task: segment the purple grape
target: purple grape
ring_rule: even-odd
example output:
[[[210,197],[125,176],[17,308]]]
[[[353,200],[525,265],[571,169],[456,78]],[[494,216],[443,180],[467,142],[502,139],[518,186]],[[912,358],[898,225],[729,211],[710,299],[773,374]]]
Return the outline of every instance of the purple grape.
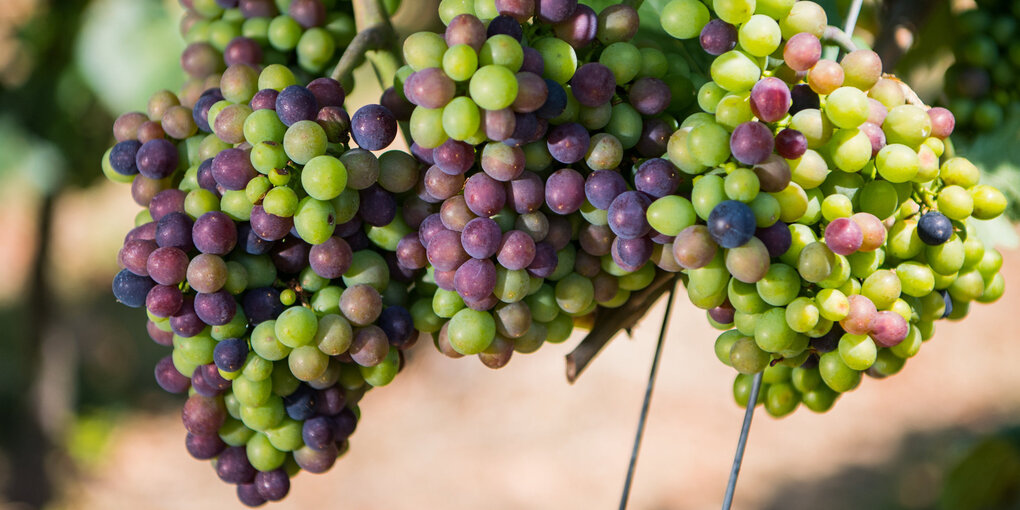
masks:
[[[786,116],[792,106],[792,99],[789,87],[784,81],[774,77],[765,77],[756,83],[750,92],[750,103],[752,112],[764,122],[775,122]]]
[[[223,393],[231,384],[229,381],[221,377],[216,366],[211,364],[197,366],[192,377],[192,386],[197,394],[208,397],[214,397]]]
[[[199,168],[198,167],[196,178],[200,187],[213,193],[214,195],[219,196],[219,192],[218,185],[212,173],[212,164],[213,158],[209,158],[200,163]]]
[[[454,286],[458,294],[465,299],[481,300],[490,295],[495,288],[497,275],[495,267],[489,259],[477,259],[471,258],[466,261],[455,271]]]
[[[413,73],[404,81],[403,90],[405,96],[412,104],[426,108],[435,109],[444,107],[455,95],[455,83],[440,68],[425,68]]]
[[[336,415],[332,417],[331,421],[335,437],[346,439],[356,430],[358,419],[351,409],[345,407]]]
[[[471,14],[459,14],[452,19],[447,26],[444,36],[448,47],[452,47],[458,44],[466,44],[472,47],[476,53],[480,51],[487,37],[485,25],[475,16]]]
[[[820,97],[806,84],[798,84],[793,87],[791,91],[791,105],[788,113],[793,116],[798,112],[807,109],[818,109],[820,106]]]
[[[445,201],[441,208],[440,213],[443,223],[446,228],[457,232],[461,232],[468,222],[476,216],[468,206],[464,195],[457,195]]]
[[[791,181],[791,170],[788,162],[781,156],[774,154],[770,154],[765,161],[755,165],[753,170],[758,178],[761,191],[770,192],[779,192],[785,189]]]
[[[552,275],[555,270],[558,263],[558,259],[555,249],[549,244],[545,242],[541,242],[535,244],[535,254],[531,263],[527,268],[530,275],[540,278],[546,278]]]
[[[427,255],[426,250],[419,238],[419,234],[413,232],[404,236],[398,243],[396,250],[396,258],[400,265],[409,269],[420,269],[425,267],[427,263]]]
[[[672,101],[672,93],[669,86],[663,81],[659,79],[650,77],[643,77],[637,79],[631,86],[629,92],[629,102],[641,115],[652,116],[657,115],[665,111]]]
[[[570,82],[574,96],[580,104],[590,107],[595,107],[607,103],[613,96],[617,85],[612,71],[603,64],[595,62],[584,64],[577,69]]]
[[[474,166],[475,162],[475,155],[474,146],[461,141],[449,139],[434,150],[432,154],[436,166],[445,173],[456,175],[464,174]]]
[[[127,270],[122,270],[114,278],[112,287],[114,296],[117,301],[131,308],[137,308],[145,306],[148,294],[155,284],[151,278],[134,274]]]
[[[283,312],[284,307],[280,301],[280,292],[272,287],[264,287],[249,290],[243,295],[242,306],[245,315],[252,324],[256,325],[267,320],[274,320]]]
[[[455,291],[455,270],[445,271],[436,270],[434,273],[434,278],[437,286],[444,290]]]
[[[418,230],[419,239],[422,245],[427,248],[431,239],[439,232],[448,229],[443,225],[441,216],[437,213],[433,213],[425,218],[422,222]]]
[[[536,255],[536,244],[529,234],[519,230],[511,230],[503,235],[497,257],[498,262],[507,269],[516,270],[527,268],[532,262]]]
[[[536,7],[534,12],[540,21],[547,23],[558,23],[563,21],[571,16],[578,6],[578,0],[535,0]]]
[[[388,87],[380,97],[379,104],[392,112],[398,121],[409,121],[415,106],[406,99],[402,94],[398,93],[394,87]],[[319,111],[321,116],[322,110]]]
[[[135,163],[138,173],[151,179],[163,179],[172,175],[177,169],[179,158],[177,149],[172,142],[162,138],[147,141],[138,148],[135,157]]]
[[[626,191],[615,198],[608,209],[608,225],[617,236],[627,239],[642,237],[651,230],[646,218],[646,210],[652,202],[646,193],[638,191]]]
[[[563,113],[568,103],[566,91],[563,86],[551,79],[546,79],[548,94],[546,101],[539,109],[534,112],[537,117],[545,119],[551,119],[556,117]]]
[[[520,23],[525,23],[535,14],[536,4],[536,0],[495,0],[495,4],[497,11],[502,15],[511,17]]]
[[[595,207],[602,210],[608,210],[610,205],[616,197],[627,190],[627,184],[623,177],[617,172],[609,170],[599,170],[591,173],[586,180],[584,188],[587,200]]]
[[[170,324],[173,332],[179,336],[187,338],[192,337],[196,335],[205,329],[206,325],[198,316],[195,312],[194,307],[194,297],[186,295],[179,311],[170,318]]]
[[[734,130],[730,139],[730,148],[734,158],[741,163],[748,165],[755,165],[764,161],[774,150],[774,137],[770,129],[760,122],[750,121],[738,125]]]
[[[188,432],[198,435],[215,435],[226,419],[227,412],[222,400],[214,397],[207,397],[200,395],[191,395],[184,404],[181,414],[183,425]]]
[[[275,241],[268,241],[258,236],[253,230],[249,222],[244,222],[237,225],[239,243],[240,241],[243,245],[244,252],[253,255],[261,255],[269,253],[275,244]]]
[[[776,135],[775,142],[775,149],[778,154],[784,158],[790,160],[799,159],[807,151],[807,140],[805,135],[797,130],[787,128],[782,130]]]
[[[662,156],[666,152],[669,139],[674,132],[667,122],[657,117],[653,117],[644,119],[642,131],[635,148],[642,157],[652,158]]]
[[[257,471],[251,466],[246,454],[245,446],[227,447],[217,459],[216,467],[217,474],[224,482],[236,484],[245,484],[253,481]]]
[[[172,356],[168,355],[158,361],[155,367],[154,374],[157,384],[165,391],[169,393],[178,394],[186,392],[190,386],[190,379],[179,373],[175,367],[172,360]]]
[[[283,468],[279,468],[272,471],[255,473],[254,485],[259,495],[268,501],[279,501],[285,498],[289,492],[290,486],[290,479],[286,472]]]
[[[440,200],[445,200],[459,193],[463,186],[465,179],[462,174],[458,175],[451,174],[444,172],[437,166],[433,165],[424,174],[423,182],[425,190],[433,197]]]
[[[322,243],[311,247],[309,251],[309,267],[318,275],[324,278],[331,279],[340,278],[350,266],[352,258],[352,251],[346,241],[339,237],[334,236]]]
[[[520,23],[511,16],[500,15],[490,21],[487,30],[487,36],[490,37],[501,34],[510,36],[518,41],[522,41],[523,29]],[[524,48],[526,53],[528,48]]]
[[[534,112],[544,105],[548,97],[548,87],[539,74],[528,72],[520,72],[516,75],[518,86],[518,94],[512,105],[514,111],[524,113]]]
[[[397,123],[395,118],[389,110],[380,105],[369,104],[360,108],[351,118],[351,135],[355,142],[363,149],[372,151],[384,149],[394,140],[397,130]]]
[[[208,435],[202,436],[188,433],[185,440],[186,449],[192,457],[198,460],[208,460],[217,456],[226,448],[226,444],[222,440],[217,434]]]
[[[717,56],[727,52],[735,48],[738,37],[737,29],[732,25],[720,19],[713,19],[702,28],[699,39],[702,48],[711,55]]]
[[[377,184],[373,184],[367,188],[360,191],[360,206],[359,213],[366,224],[379,227],[387,225],[393,221],[396,216],[397,210],[397,205],[396,200],[393,195]]]
[[[148,276],[146,265],[149,255],[159,247],[154,241],[148,240],[136,239],[127,241],[118,253],[118,261],[122,267],[134,274],[140,276]]]
[[[287,236],[276,245],[270,255],[270,256],[279,272],[286,274],[297,274],[307,266],[310,249],[310,245],[299,239],[293,236]],[[351,247],[352,251],[358,251],[351,239],[345,239]],[[357,232],[365,236],[363,229]],[[366,237],[364,242],[368,242]]]
[[[237,304],[232,295],[225,290],[221,290],[214,293],[197,293],[194,302],[194,306],[195,312],[202,321],[210,325],[224,325],[230,322],[233,318],[236,312]]]
[[[707,221],[708,231],[714,241],[724,248],[734,248],[744,245],[754,234],[756,230],[756,222],[754,214],[748,205],[734,200],[725,200],[716,205],[712,210]]]
[[[189,259],[186,253],[181,249],[174,247],[162,247],[153,251],[149,256],[146,263],[146,269],[149,277],[157,283],[163,285],[176,285],[184,281],[186,277]]]
[[[337,225],[334,230],[334,235],[339,237],[346,238],[351,236],[362,230],[363,222],[359,216],[356,216],[347,222]]]
[[[302,437],[305,445],[316,450],[325,450],[334,444],[334,438],[332,429],[329,418],[320,416],[308,419],[303,423],[302,432]]]
[[[608,225],[596,225],[588,224],[581,227],[578,234],[578,240],[582,251],[593,256],[599,257],[610,254],[612,242],[615,238],[614,233]]]
[[[566,123],[554,127],[548,134],[547,146],[552,157],[561,163],[570,164],[583,160],[590,146],[590,136],[587,130],[581,125],[577,123]]]
[[[518,214],[523,214],[536,211],[544,204],[545,197],[544,184],[541,177],[534,173],[529,171],[525,171],[517,178],[506,184],[506,192],[508,205]]]
[[[213,158],[212,167],[212,175],[218,185],[228,190],[244,190],[250,180],[258,175],[252,164],[248,151],[235,148],[230,148],[220,152]]]
[[[275,3],[271,0],[240,0],[237,2],[240,11],[245,18],[262,17],[272,17],[278,14]]]
[[[213,352],[213,357],[214,363],[217,368],[226,372],[235,372],[243,368],[249,352],[247,341],[242,338],[230,338],[219,341],[216,345]]]
[[[224,49],[224,62],[228,67],[239,64],[242,64],[254,67],[258,66],[263,60],[263,54],[262,49],[258,42],[250,38],[241,36],[237,36],[232,39]]]
[[[196,220],[192,228],[192,237],[194,245],[200,252],[218,255],[227,255],[233,250],[237,243],[238,237],[236,224],[226,214],[218,211],[206,212]]]
[[[184,213],[184,200],[187,194],[179,189],[174,188],[161,191],[155,194],[149,203],[149,212],[155,222],[164,216],[172,212]],[[135,181],[140,181],[136,177]]]
[[[345,92],[339,82],[329,77],[319,77],[312,81],[307,85],[307,89],[311,92],[316,99],[317,104],[320,108],[329,107],[342,107],[346,96]]]
[[[219,88],[205,90],[195,104],[192,111],[193,118],[200,131],[211,134],[212,130],[208,120],[208,113],[213,104],[224,99]]]
[[[674,193],[680,184],[680,177],[674,165],[668,160],[660,158],[655,158],[643,162],[635,174],[635,186],[637,190],[646,193],[654,198],[660,198]]]
[[[426,244],[428,261],[438,270],[443,271],[453,271],[469,258],[464,250],[460,240],[460,233],[450,230],[445,229],[434,234],[429,242]]]
[[[520,147],[529,143],[535,140],[539,137],[540,129],[540,125],[538,117],[532,113],[514,113],[514,129],[509,137],[503,140],[503,143],[512,147]]]
[[[350,118],[346,111],[341,107],[337,106],[327,106],[320,109],[316,115],[316,122],[322,128],[326,135],[328,143],[348,143],[350,136],[350,129],[351,123]]]
[[[467,298],[463,298],[465,305],[472,310],[483,311],[491,310],[500,301],[492,294],[489,295],[479,300]]]
[[[563,40],[576,49],[581,49],[589,44],[595,39],[598,27],[598,17],[594,10],[586,5],[581,4],[576,6],[574,12],[565,19],[557,23],[553,27],[553,32],[557,38]]]
[[[544,72],[544,59],[538,51],[530,47],[523,47],[523,60],[521,68],[518,70],[521,72],[530,72],[541,76]],[[492,26],[490,22],[490,27]]]
[[[506,195],[503,184],[484,173],[476,173],[466,180],[464,187],[464,197],[468,208],[476,215],[486,217],[494,215],[502,209],[506,202]]]
[[[923,243],[927,245],[936,246],[941,245],[949,241],[955,231],[951,220],[942,213],[935,211],[929,211],[921,216],[918,221],[917,228],[918,236]]]
[[[314,120],[319,109],[318,103],[314,94],[306,88],[298,85],[290,85],[279,92],[276,102],[276,111],[280,121],[288,127],[302,120]]]
[[[179,288],[175,285],[157,285],[152,287],[146,295],[145,304],[146,309],[153,315],[159,317],[169,317],[178,312],[183,303],[183,294]]]
[[[524,151],[518,147],[511,147],[501,143],[488,143],[482,151],[481,165],[484,172],[497,180],[505,182],[515,179],[524,171],[526,161]]]
[[[547,234],[544,241],[552,246],[555,251],[564,249],[573,237],[573,225],[565,216],[555,215],[548,217],[548,222],[549,226]]]
[[[261,89],[254,95],[249,104],[253,111],[264,109],[270,109],[275,111],[276,103],[279,92],[274,89]]]
[[[618,265],[625,270],[632,272],[641,268],[651,257],[653,244],[651,240],[646,237],[642,237],[631,239],[625,239],[617,237],[613,242],[611,246],[611,255],[614,261]]]
[[[377,322],[379,326],[385,334],[391,346],[401,349],[408,347],[416,337],[416,332],[414,326],[413,319],[409,311],[405,308],[401,306],[389,306],[382,311]]]
[[[555,172],[548,177],[545,189],[545,195],[546,203],[553,212],[563,215],[572,213],[578,210],[585,200],[585,179],[576,171],[568,167]]]
[[[267,241],[277,241],[283,239],[290,231],[293,227],[293,217],[284,217],[274,215],[265,211],[261,205],[254,205],[251,211],[250,220],[250,225],[253,232],[259,237]]]
[[[755,234],[765,245],[768,250],[770,257],[777,257],[785,253],[790,247],[792,243],[792,235],[786,223],[778,221],[769,227],[762,227],[757,229]]]
[[[114,171],[122,175],[134,175],[140,173],[136,161],[136,156],[142,145],[140,141],[131,139],[120,142],[113,146],[110,152],[109,159],[110,164]]]
[[[502,241],[503,233],[499,230],[499,225],[496,221],[489,218],[476,218],[468,222],[460,236],[460,242],[467,254],[477,259],[484,259],[495,255],[499,248]]]
[[[155,240],[157,228],[157,222],[149,222],[132,229],[125,236],[124,242],[135,240]]]

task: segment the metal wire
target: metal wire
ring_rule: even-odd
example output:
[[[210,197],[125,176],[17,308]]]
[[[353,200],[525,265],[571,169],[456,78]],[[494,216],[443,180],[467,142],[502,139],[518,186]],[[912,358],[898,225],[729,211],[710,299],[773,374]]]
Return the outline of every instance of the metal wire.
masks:
[[[853,32],[857,23],[860,12],[862,8],[863,0],[853,0],[847,16],[844,31],[848,36],[853,37]]]
[[[675,284],[668,292],[667,303],[655,351],[644,398],[625,483],[619,507],[620,510],[625,510],[627,506],[637,461],[640,444],[643,436],[652,394],[665,337],[670,317],[676,286]]]
[[[759,372],[754,376],[750,392],[736,452],[729,479],[722,507],[723,510],[729,510],[731,507],[736,484],[740,469],[748,437],[749,430],[757,403],[762,381],[763,372]]]

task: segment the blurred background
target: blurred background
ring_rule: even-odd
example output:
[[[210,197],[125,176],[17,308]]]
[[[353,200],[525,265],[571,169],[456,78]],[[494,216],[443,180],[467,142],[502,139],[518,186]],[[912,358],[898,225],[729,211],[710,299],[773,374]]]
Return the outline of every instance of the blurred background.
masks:
[[[138,210],[126,188],[103,179],[98,162],[112,140],[110,128],[117,113],[143,108],[151,91],[181,86],[179,8],[174,0],[3,0],[0,10],[0,372],[0,508],[105,509],[238,508],[233,488],[220,483],[206,462],[193,461],[185,451],[178,399],[158,390],[151,369],[164,350],[147,339],[144,315],[116,304],[110,292],[117,251]],[[376,391],[362,403],[363,417],[349,453],[327,475],[299,475],[290,496],[273,508],[528,508],[615,508],[620,494],[664,303],[659,302],[628,339],[616,339],[573,387],[565,381],[563,357],[581,336],[532,356],[520,356],[496,373],[473,360],[449,360],[427,345],[419,346],[399,383]],[[734,507],[748,509],[936,509],[1020,508],[1020,292],[1020,260],[1015,227],[1004,221],[988,227],[987,236],[1000,240],[1008,291],[996,305],[977,305],[964,323],[939,323],[938,335],[891,381],[869,380],[823,417],[804,410],[779,421],[759,412],[752,430]],[[680,290],[677,295],[631,499],[632,509],[698,509],[719,506],[743,414],[731,397],[732,371],[716,361],[712,348],[716,334]],[[868,0],[857,32],[929,102],[938,100],[952,57],[954,16],[974,2],[939,0]],[[991,134],[956,146],[985,169],[989,181],[1020,197],[1020,122],[1015,114]],[[394,21],[402,34],[435,24],[436,0],[405,0]],[[350,106],[378,99],[373,79],[364,71]],[[825,4],[836,21],[850,0]]]

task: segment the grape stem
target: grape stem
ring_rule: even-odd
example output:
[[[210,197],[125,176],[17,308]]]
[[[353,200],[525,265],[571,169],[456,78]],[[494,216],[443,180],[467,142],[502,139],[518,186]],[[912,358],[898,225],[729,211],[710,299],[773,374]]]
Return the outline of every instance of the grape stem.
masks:
[[[662,350],[671,315],[671,310],[675,296],[676,286],[674,285],[670,290],[667,296],[667,303],[662,322],[645,393],[627,474],[619,508],[621,510],[626,509],[633,480],[639,450],[646,422]]]
[[[851,52],[856,51],[858,48],[849,35],[838,27],[830,25],[826,27],[823,36],[823,42],[833,44],[848,53]]]
[[[662,272],[658,274],[650,285],[644,289],[633,294],[626,304],[617,309],[600,309],[591,330],[575,349],[566,356],[566,374],[568,382],[574,383],[587,366],[616,335],[620,330],[630,330],[660,296],[678,284],[678,274]]]
[[[383,50],[388,49],[396,43],[396,35],[381,0],[353,0],[356,25],[359,31],[345,51],[331,74],[332,78],[342,83],[350,80],[354,71],[364,60],[367,52],[374,50]]]
[[[763,372],[758,372],[754,376],[747,404],[736,451],[722,506],[722,510],[730,510],[741,465],[748,437],[749,430],[757,403],[762,383]]]

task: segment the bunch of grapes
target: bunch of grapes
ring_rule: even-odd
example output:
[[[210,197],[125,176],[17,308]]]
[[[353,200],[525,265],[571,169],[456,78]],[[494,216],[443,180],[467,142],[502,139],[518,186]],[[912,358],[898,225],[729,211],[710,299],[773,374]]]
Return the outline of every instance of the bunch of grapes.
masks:
[[[943,158],[944,140],[954,131],[954,116],[947,110],[909,102],[902,83],[883,74],[881,58],[870,50],[850,51],[839,62],[821,58],[827,21],[823,8],[810,1],[716,0],[713,10],[696,0],[672,0],[662,11],[662,28],[679,39],[698,39],[703,51],[711,55],[710,78],[698,91],[699,112],[688,116],[669,140],[668,159],[695,181],[690,195],[670,196],[668,216],[677,222],[672,255],[685,272],[688,296],[722,332],[714,347],[719,360],[739,371],[733,390],[738,403],[746,404],[753,374],[765,371],[761,400],[769,414],[782,417],[801,404],[818,413],[829,409],[840,394],[858,387],[863,373],[878,379],[896,373],[934,333],[934,320],[963,318],[971,302],[992,303],[1004,293],[1000,254],[977,238],[970,220],[991,220],[1007,207],[1002,192],[980,183],[980,171],[964,157]]]
[[[490,368],[504,367],[514,352],[532,353],[544,343],[566,341],[578,318],[589,317],[598,307],[615,308],[627,302],[631,292],[647,287],[660,269],[677,270],[670,253],[672,219],[657,198],[670,197],[687,182],[663,155],[677,116],[694,104],[694,88],[686,60],[652,47],[639,48],[633,41],[639,26],[638,12],[626,5],[612,5],[598,13],[575,0],[492,0],[475,2],[443,1],[439,14],[447,26],[444,33],[419,32],[407,38],[402,49],[407,66],[398,71],[396,94],[414,106],[408,121],[413,153],[428,167],[417,185],[418,198],[409,207],[419,212],[407,222],[416,231],[403,238],[397,248],[398,261],[406,268],[425,268],[423,291],[411,309],[418,330],[436,333],[437,348],[449,356],[477,355]]]
[[[1008,112],[1015,108],[1020,97],[1017,91],[1015,77],[1020,65],[1020,43],[1018,25],[1020,14],[1020,3],[1006,0],[985,0],[977,2],[978,7],[964,11],[954,18],[954,26],[959,42],[953,48],[956,61],[945,74],[945,92],[949,99],[948,105],[956,115],[959,127],[971,132],[989,132],[999,127]]]
[[[325,472],[346,450],[359,418],[358,402],[367,390],[390,383],[403,364],[402,351],[418,340],[407,304],[415,272],[398,266],[395,252],[398,241],[410,231],[398,209],[399,195],[414,191],[419,165],[411,155],[396,150],[374,155],[393,141],[398,126],[391,112],[378,105],[366,105],[350,116],[344,109],[345,89],[332,78],[315,78],[305,83],[288,65],[267,62],[256,50],[235,61],[229,48],[244,37],[234,37],[224,55],[209,53],[212,60],[200,73],[188,68],[193,53],[185,52],[182,65],[207,88],[190,101],[190,81],[180,95],[161,90],[151,97],[146,112],[125,113],[114,124],[115,143],[103,157],[102,170],[112,181],[130,183],[132,197],[142,208],[117,257],[123,269],[113,280],[114,295],[122,304],[147,310],[147,330],[154,341],[174,349],[154,367],[157,383],[168,392],[189,394],[182,413],[188,451],[197,459],[212,459],[220,479],[237,486],[238,499],[251,507],[284,498],[297,471]],[[320,0],[293,0],[289,11],[297,20],[307,7],[323,19],[334,19]],[[225,13],[275,13],[273,2],[243,1]],[[219,13],[224,2],[190,3],[186,22],[199,13]]]

